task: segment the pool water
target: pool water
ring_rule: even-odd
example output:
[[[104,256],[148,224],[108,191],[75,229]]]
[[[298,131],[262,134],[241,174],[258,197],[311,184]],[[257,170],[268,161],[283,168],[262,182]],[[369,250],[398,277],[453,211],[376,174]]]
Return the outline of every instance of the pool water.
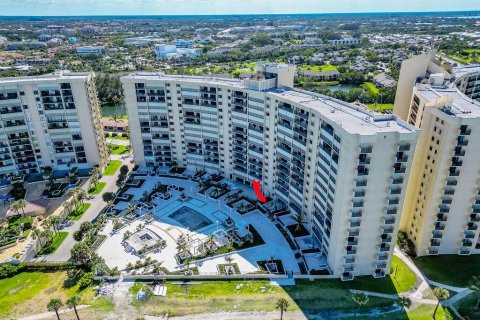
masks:
[[[205,227],[213,223],[212,221],[200,213],[190,208],[183,206],[168,216],[170,218],[176,221],[186,228],[192,231],[196,231]]]

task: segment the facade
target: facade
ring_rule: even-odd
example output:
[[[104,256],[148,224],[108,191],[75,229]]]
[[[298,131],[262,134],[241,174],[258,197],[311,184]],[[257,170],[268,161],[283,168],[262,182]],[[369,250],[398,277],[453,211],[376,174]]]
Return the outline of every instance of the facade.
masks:
[[[426,54],[406,61],[402,66],[400,80],[407,78],[415,79],[411,83],[411,93],[408,108],[396,102],[394,112],[400,111],[402,116],[406,113],[406,120],[421,131],[416,150],[402,216],[401,228],[415,244],[417,255],[454,254],[468,255],[480,252],[478,225],[480,221],[480,190],[478,186],[480,167],[480,137],[477,131],[480,126],[480,104],[461,92],[468,87],[470,82],[468,74],[457,75],[448,68],[441,68],[441,64],[434,60],[434,55]]]
[[[77,47],[76,50],[77,54],[84,55],[91,55],[104,56],[105,54],[105,48],[102,46],[86,46],[82,47]]]
[[[193,41],[191,40],[181,39],[177,39],[172,42],[172,45],[175,45],[177,49],[178,48],[193,48]]]
[[[374,114],[365,107],[353,105],[324,96],[292,89],[295,67],[288,65],[268,64],[257,66],[257,75],[245,80],[183,76],[169,76],[157,73],[135,73],[122,78],[135,160],[140,167],[169,166],[173,161],[190,169],[201,169],[213,173],[219,173],[235,181],[250,185],[253,179],[261,180],[264,193],[285,204],[294,212],[303,215],[315,239],[316,245],[327,259],[330,270],[334,275],[350,280],[356,275],[372,275],[380,277],[388,273],[396,237],[409,172],[418,133],[416,129],[392,115]]]
[[[468,66],[460,67],[452,69],[455,76],[455,84],[458,89],[469,97],[478,101],[480,101],[480,65],[470,65]]]
[[[104,167],[108,158],[103,131],[100,121],[101,117],[97,100],[93,74],[85,73],[72,73],[59,75],[0,79],[0,180],[2,185],[8,184],[13,177],[23,176],[27,178],[33,175],[41,174],[42,168],[50,167],[54,170],[67,171],[73,167],[86,170],[96,165]]]
[[[340,39],[328,40],[328,42],[332,45],[338,46],[351,45],[356,45],[360,43],[360,39],[357,39],[352,37],[348,35],[341,35],[341,37]]]
[[[154,46],[154,51],[157,58],[164,58],[168,59],[184,57],[189,58],[194,58],[199,56],[201,52],[197,49],[185,48],[179,48],[174,45],[173,45],[158,44]]]

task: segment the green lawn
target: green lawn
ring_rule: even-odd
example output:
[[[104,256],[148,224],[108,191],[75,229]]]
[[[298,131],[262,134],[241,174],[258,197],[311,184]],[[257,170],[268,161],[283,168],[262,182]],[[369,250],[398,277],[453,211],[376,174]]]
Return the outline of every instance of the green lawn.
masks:
[[[111,298],[95,298],[95,294],[92,287],[79,291],[78,285],[69,283],[65,271],[60,272],[25,272],[10,278],[0,280],[0,319],[15,319],[29,315],[47,312],[47,304],[50,299],[58,297],[64,302],[69,297],[75,294],[81,295],[81,304],[89,304],[93,307],[79,310],[81,319],[96,319],[96,316],[89,317],[89,313],[101,315],[113,309],[113,304]],[[62,315],[62,319],[67,317]],[[74,319],[70,316],[69,318]]]
[[[110,176],[114,175],[115,173],[122,164],[122,161],[118,160],[114,160],[110,162],[105,169],[103,175]]]
[[[368,107],[373,110],[379,109],[382,112],[388,110],[393,110],[393,103],[384,104],[376,103],[378,104],[372,103],[374,104],[367,104]]]
[[[454,286],[466,287],[472,276],[478,276],[480,268],[480,256],[478,255],[465,256],[453,255],[439,255],[437,256],[427,256],[419,257],[414,260],[415,264],[423,271],[430,280],[439,282]]]
[[[120,134],[116,136],[112,136],[110,133],[106,138],[114,140],[126,141],[129,140],[129,137],[124,137],[120,135],[122,134]]]
[[[79,220],[88,209],[91,205],[90,203],[86,202],[85,203],[77,205],[72,211],[70,215],[66,218],[69,220]]]
[[[318,66],[306,65],[301,66],[301,70],[308,70],[316,72],[320,72],[333,71],[338,69],[335,66],[328,64],[324,65]]]
[[[128,116],[126,115],[119,115],[118,117],[117,115],[117,120],[128,120]],[[103,118],[108,119],[114,119],[114,117],[112,116],[103,116]]]
[[[54,253],[62,243],[64,241],[68,234],[68,232],[57,232],[53,237],[51,241],[51,242],[44,246],[40,252],[38,252],[38,255],[46,255]]]
[[[391,294],[406,292],[413,288],[416,282],[416,276],[407,265],[396,256],[393,256],[391,267],[392,273],[384,278],[376,279],[372,280],[372,277],[358,277],[351,281],[346,283],[347,286],[353,289],[373,291],[376,292]]]
[[[125,154],[130,152],[130,150],[127,145],[126,147],[125,145],[110,144],[109,146],[112,155],[116,155]]]
[[[100,194],[106,185],[106,182],[99,182],[96,186],[95,188],[90,188],[88,192],[89,194],[94,195]]]
[[[458,302],[457,302],[455,306],[461,315],[464,316],[468,317],[468,319],[480,319],[480,309],[475,309],[478,299],[480,299],[480,293],[476,292],[474,292]]]
[[[369,91],[370,93],[374,95],[378,95],[379,93],[379,89],[371,82],[365,82],[360,86],[363,88]]]

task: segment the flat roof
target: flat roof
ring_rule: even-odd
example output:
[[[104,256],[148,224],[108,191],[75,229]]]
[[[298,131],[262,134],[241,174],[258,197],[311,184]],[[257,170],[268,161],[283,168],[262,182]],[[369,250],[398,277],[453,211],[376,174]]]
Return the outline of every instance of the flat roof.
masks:
[[[442,97],[447,97],[451,98],[453,102],[451,108],[448,109],[448,114],[452,116],[460,117],[465,118],[475,118],[480,117],[480,103],[477,101],[468,97],[463,93],[455,87],[434,87],[429,85],[421,84],[416,84],[417,93],[428,101],[433,101],[438,99]]]
[[[471,73],[480,72],[480,64],[473,64],[475,65],[470,65],[458,67],[453,68],[453,73],[457,79],[465,76]]]
[[[262,93],[276,96],[280,99],[284,99],[319,112],[327,118],[337,123],[347,131],[351,133],[369,135],[379,133],[395,132],[404,133],[409,133],[419,131],[415,127],[405,122],[393,114],[386,114],[376,113],[362,106],[349,103],[323,95],[301,90],[289,88],[273,88]],[[227,85],[234,89],[254,91],[245,87],[243,80],[235,79],[230,79],[200,76],[166,75],[162,73],[149,73],[142,72],[138,73],[132,73],[121,78],[127,80],[158,81],[183,81],[200,85]]]
[[[13,77],[0,78],[0,85],[7,84],[12,84],[25,82],[26,83],[34,83],[44,81],[54,81],[58,80],[77,79],[86,79],[91,74],[87,72],[83,72],[81,73],[69,73],[55,74],[35,76]]]

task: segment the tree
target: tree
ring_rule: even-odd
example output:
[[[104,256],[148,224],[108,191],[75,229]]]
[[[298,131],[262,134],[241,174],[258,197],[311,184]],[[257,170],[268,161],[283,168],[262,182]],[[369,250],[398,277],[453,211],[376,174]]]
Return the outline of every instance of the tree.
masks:
[[[297,213],[293,218],[294,218],[294,220],[297,224],[295,228],[295,231],[300,231],[304,222],[304,221],[303,217],[301,213]]]
[[[76,243],[73,247],[71,251],[71,257],[73,261],[79,264],[88,266],[93,264],[95,260],[95,255],[91,248],[86,244],[84,243]]]
[[[77,196],[80,189],[81,188],[76,187],[72,189],[70,189],[67,191],[67,195],[71,197],[72,199],[72,201],[75,205],[77,202]]]
[[[27,205],[28,204],[26,200],[25,199],[21,199],[15,202],[19,203],[18,204],[20,210],[21,208],[23,215],[24,216],[25,216],[25,212],[24,209]]]
[[[436,313],[440,303],[442,301],[449,298],[449,294],[448,290],[440,287],[436,287],[433,291],[434,294],[438,300],[433,314],[433,318],[436,319]]]
[[[56,215],[54,216],[50,216],[48,219],[50,220],[50,224],[53,228],[55,233],[57,234],[58,233],[58,229],[57,227],[61,220],[60,216]]]
[[[10,205],[10,210],[16,211],[14,212],[18,215],[20,215],[19,209],[20,211],[20,206],[18,202],[19,201],[16,201],[14,202]]]
[[[67,211],[69,215],[72,213],[73,206],[73,202],[71,201],[68,201],[64,202],[63,206],[66,211]]]
[[[280,320],[284,319],[283,318],[283,313],[286,312],[289,306],[289,302],[285,299],[283,298],[279,298],[276,302],[275,309],[276,309],[280,310],[281,314]]]
[[[81,299],[80,296],[76,295],[75,295],[71,297],[66,301],[66,305],[70,308],[73,308],[76,316],[77,320],[80,320],[80,318],[77,311],[77,307],[80,303]]]
[[[52,298],[48,303],[47,305],[47,309],[50,311],[54,311],[56,314],[58,320],[60,320],[59,313],[58,314],[59,309],[63,306],[63,303],[60,298]]]
[[[361,306],[362,306],[368,303],[369,299],[367,295],[364,293],[357,293],[352,296],[353,301],[358,305],[357,309],[355,311],[354,318],[356,318],[358,312]]]
[[[119,170],[120,170],[120,174],[124,175],[125,177],[128,174],[129,170],[127,165],[122,165]]]
[[[96,175],[92,175],[90,179],[90,185],[92,189],[96,188],[97,184],[98,186],[99,181],[98,177]]]
[[[411,299],[405,296],[400,296],[397,301],[397,303],[403,310],[407,309],[411,307],[412,303]]]
[[[83,204],[85,199],[87,198],[87,193],[84,189],[80,189],[78,192],[77,197],[78,201],[79,201]]]
[[[113,200],[114,196],[115,195],[111,192],[106,192],[102,194],[102,197],[103,201],[108,203],[109,202]]]
[[[480,292],[480,276],[473,276],[471,280],[469,281],[469,285],[470,289],[477,292],[477,293]],[[475,309],[478,310],[480,305],[480,298],[479,298],[476,303]]]

